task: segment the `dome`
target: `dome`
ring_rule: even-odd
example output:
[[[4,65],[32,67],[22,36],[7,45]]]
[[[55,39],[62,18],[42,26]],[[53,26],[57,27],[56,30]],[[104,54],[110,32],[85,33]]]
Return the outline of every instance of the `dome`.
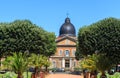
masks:
[[[68,17],[65,19],[65,23],[61,26],[59,33],[59,36],[66,36],[64,35],[72,36],[76,36],[76,33],[74,25],[71,23],[69,18]]]

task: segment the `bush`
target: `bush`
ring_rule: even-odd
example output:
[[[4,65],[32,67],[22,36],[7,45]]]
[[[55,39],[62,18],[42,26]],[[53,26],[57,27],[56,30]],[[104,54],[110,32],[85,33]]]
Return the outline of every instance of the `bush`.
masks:
[[[0,74],[0,78],[3,78],[1,77],[6,78],[17,78],[17,74],[16,74],[13,72],[7,72],[4,74]],[[24,78],[27,78],[27,72],[24,72],[23,74]],[[28,72],[28,78],[31,78],[31,72]]]
[[[17,75],[13,72],[6,72],[3,77],[6,78],[17,78]]]
[[[77,67],[76,68],[75,66],[74,71],[81,71],[81,68]]]

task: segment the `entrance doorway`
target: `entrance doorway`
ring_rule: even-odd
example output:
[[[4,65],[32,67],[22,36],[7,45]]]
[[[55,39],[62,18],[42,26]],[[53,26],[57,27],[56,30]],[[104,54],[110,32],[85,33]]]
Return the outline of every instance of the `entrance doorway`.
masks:
[[[66,59],[65,62],[65,68],[69,68],[70,67],[70,63],[69,59]]]

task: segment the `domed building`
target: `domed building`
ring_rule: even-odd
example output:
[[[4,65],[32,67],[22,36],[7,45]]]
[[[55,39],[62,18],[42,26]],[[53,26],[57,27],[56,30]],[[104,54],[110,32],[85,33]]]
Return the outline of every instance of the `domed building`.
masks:
[[[76,35],[76,33],[74,25],[71,23],[69,18],[66,18],[65,21],[65,23],[61,26],[59,34],[59,36],[66,36],[66,35],[75,37]]]
[[[75,67],[76,67],[78,62],[77,61],[75,58],[76,46],[76,42],[77,40],[76,35],[76,31],[74,25],[71,23],[70,18],[67,17],[65,20],[65,21],[61,26],[59,31],[59,35],[56,39],[56,43],[57,47],[56,51],[54,55],[50,57],[50,60],[52,64],[51,68],[58,68],[68,70],[73,70],[74,68]]]

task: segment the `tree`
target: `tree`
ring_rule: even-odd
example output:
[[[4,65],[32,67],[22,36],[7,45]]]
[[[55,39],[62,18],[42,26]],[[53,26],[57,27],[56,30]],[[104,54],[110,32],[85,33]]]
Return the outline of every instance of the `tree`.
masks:
[[[29,64],[28,59],[28,57],[27,59],[25,52],[24,54],[20,52],[18,53],[13,53],[13,55],[6,58],[4,62],[3,61],[3,65],[7,67],[7,69],[11,70],[18,74],[18,77],[16,78],[23,78],[23,71],[24,73],[27,69]]]
[[[96,71],[97,73],[97,68],[96,61],[98,57],[96,54],[92,54],[94,55],[89,55],[83,58],[80,62],[80,67],[84,70],[86,70],[90,72],[90,78],[93,76],[95,77],[93,78],[97,78],[97,74]],[[85,76],[86,76],[85,72],[84,75]]]
[[[2,58],[3,54],[7,54],[6,55],[10,54],[10,52],[22,52],[29,51],[30,53],[43,54],[47,56],[49,56],[53,54],[54,54],[56,46],[55,43],[55,34],[50,32],[48,32],[44,30],[40,27],[39,27],[28,20],[16,20],[16,21],[9,23],[1,23],[0,26],[0,53]]]
[[[8,64],[12,61],[10,60],[13,60],[13,58],[14,57],[10,56],[6,58],[4,58],[6,59],[2,61],[3,66],[2,64],[1,68],[2,70],[6,69],[11,71],[12,70],[11,65]]]
[[[0,65],[1,67],[1,60],[5,53],[3,50],[5,49],[1,46],[2,44],[4,46],[5,45],[2,39],[3,37],[4,39],[5,31],[5,26],[9,25],[6,23],[0,23]]]
[[[43,66],[45,67],[45,71],[48,72],[48,67],[49,67],[51,63],[50,64],[49,57],[48,59],[45,55],[43,58],[44,62]]]
[[[30,61],[31,59],[31,64],[30,62],[31,66],[34,66],[36,68],[41,68],[44,64],[44,58],[43,60],[44,56],[42,55],[38,55],[40,54],[36,55],[38,54],[31,54]]]
[[[98,70],[101,74],[101,78],[103,77],[104,78],[104,77],[107,78],[106,74],[105,76],[105,71],[110,69],[112,66],[110,59],[109,59],[103,54],[91,54],[93,55],[88,55],[88,56],[83,58],[80,63],[80,66],[84,69],[85,69],[89,70],[90,74],[90,78],[93,76],[95,77],[93,78],[97,78],[97,72]]]
[[[39,77],[39,73],[40,75],[39,70],[39,68],[41,72],[42,65],[43,66],[47,67],[51,64],[50,63],[47,58],[46,56],[41,55],[37,54],[39,55],[35,54],[31,54],[30,60],[31,60],[30,66],[33,66],[35,69],[35,71],[32,75],[33,78]]]
[[[105,19],[104,19],[91,25],[87,26],[84,27],[79,30],[78,37],[78,52],[77,50],[76,54],[81,54],[86,56],[89,55],[96,53],[94,52],[99,52],[99,54],[105,54],[107,58],[111,60],[112,63],[110,64],[118,64],[120,61],[119,57],[120,58],[119,54],[120,56],[120,20],[115,18],[107,18]],[[77,56],[78,59],[81,56]]]
[[[111,60],[107,58],[104,54],[99,54],[98,56],[97,54],[97,59],[95,61],[98,72],[99,70],[101,74],[100,78],[107,78],[106,73],[105,75],[105,71],[109,70],[112,66],[114,64],[111,64]]]

